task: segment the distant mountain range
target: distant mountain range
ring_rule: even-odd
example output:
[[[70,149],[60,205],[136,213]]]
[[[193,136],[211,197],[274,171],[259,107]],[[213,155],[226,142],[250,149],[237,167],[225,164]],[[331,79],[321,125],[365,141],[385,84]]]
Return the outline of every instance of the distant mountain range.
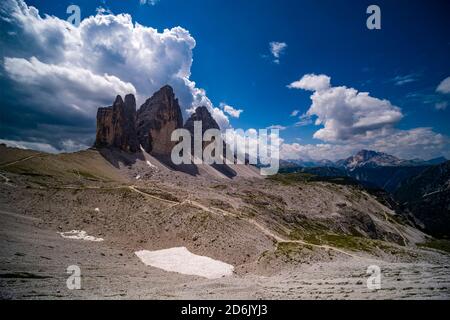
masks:
[[[333,162],[325,160],[317,162],[292,161],[285,161],[281,162],[282,172],[301,172],[323,177],[343,177],[353,179],[363,186],[376,192],[376,189],[382,189],[390,194],[385,196],[392,198],[397,204],[397,208],[402,215],[407,217],[419,227],[428,233],[440,237],[450,237],[450,161],[442,157],[426,161],[421,159],[404,160],[388,154],[369,150],[362,150],[348,158]]]
[[[322,176],[342,176],[351,177],[367,187],[375,187],[383,189],[391,193],[395,192],[403,180],[418,175],[430,166],[444,163],[448,160],[443,157],[427,160],[418,159],[408,160],[401,159],[385,153],[368,150],[362,150],[352,156],[335,162],[327,160],[314,161],[292,160],[282,161],[280,164],[281,172],[302,172],[311,173]]]
[[[448,160],[444,157],[440,157],[428,160],[419,159],[405,160],[385,153],[369,150],[362,150],[355,154],[345,159],[342,159],[334,162],[326,159],[320,160],[281,160],[280,165],[282,168],[309,167],[334,167],[348,170],[352,170],[363,167],[367,168],[370,167],[374,168],[379,167],[417,166],[425,166],[441,164]]]

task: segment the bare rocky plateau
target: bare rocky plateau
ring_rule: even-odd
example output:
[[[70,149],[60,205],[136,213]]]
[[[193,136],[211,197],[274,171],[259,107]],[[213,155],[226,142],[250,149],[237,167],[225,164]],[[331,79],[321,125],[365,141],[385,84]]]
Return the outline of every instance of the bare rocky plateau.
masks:
[[[426,246],[435,240],[417,230],[363,189],[350,185],[305,179],[303,175],[278,175],[262,179],[256,168],[245,165],[230,165],[225,173],[209,165],[174,166],[145,152],[133,154],[100,148],[69,154],[54,155],[0,146],[0,298],[7,299],[450,299],[450,256],[444,251]],[[140,250],[155,250],[185,246],[193,253],[210,257],[235,266],[233,276],[212,280],[165,271],[144,265],[133,252]],[[77,265],[81,268],[82,286],[81,290],[69,290],[66,285],[68,265]],[[366,285],[369,265],[379,265],[382,273],[381,290],[369,290]],[[102,242],[65,239],[57,233],[72,230],[84,230],[90,235],[103,238]]]

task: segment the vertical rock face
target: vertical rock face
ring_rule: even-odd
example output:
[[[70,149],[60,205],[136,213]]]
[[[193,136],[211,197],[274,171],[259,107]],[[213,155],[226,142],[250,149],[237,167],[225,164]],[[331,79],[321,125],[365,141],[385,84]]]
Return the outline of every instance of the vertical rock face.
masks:
[[[142,105],[137,113],[137,135],[140,145],[148,152],[157,155],[170,155],[173,147],[177,143],[171,141],[171,135],[174,129],[183,128],[183,122],[181,110],[178,101],[175,97],[173,90],[170,86],[166,85],[158,91]]]
[[[202,137],[197,137],[198,139],[202,139],[204,133],[209,129],[214,129],[221,130],[218,124],[211,114],[205,106],[199,106],[195,111],[188,119],[183,127],[191,133],[191,148],[192,146],[191,154],[195,153],[194,152],[194,121],[201,121],[202,127]],[[203,149],[212,142],[202,142],[202,149]],[[226,149],[226,145],[224,142],[223,147],[223,153],[225,156]]]
[[[113,120],[112,121],[113,115],[113,111],[111,106],[109,107],[102,107],[98,109],[97,113],[96,140],[94,145],[98,147],[113,146],[114,137]]]
[[[210,129],[215,129],[220,130],[220,127],[216,121],[208,110],[205,106],[199,106],[195,111],[189,118],[185,123],[184,128],[188,130],[191,134],[191,155],[195,155],[194,152],[194,121],[201,121],[202,125],[202,137],[198,137],[197,139],[201,139],[206,131]],[[212,167],[226,176],[230,178],[236,176],[236,172],[226,164],[213,163]],[[224,140],[222,143],[222,154],[223,160],[224,162],[227,155],[227,151],[231,150],[228,144]],[[210,144],[214,142],[210,141],[204,142],[202,139],[202,149],[203,150]],[[232,158],[227,158],[235,163],[235,158],[232,153]],[[218,156],[214,153],[217,151],[213,151],[213,156]]]
[[[205,106],[199,106],[195,111],[189,118],[186,122],[184,126],[184,128],[190,131],[193,136],[194,132],[194,122],[197,121],[201,121],[202,123],[202,135],[206,130],[211,129],[216,129],[220,130],[219,126],[208,110]]]
[[[130,94],[125,97],[125,103],[119,94],[111,107],[99,108],[97,114],[97,128],[95,146],[98,147],[114,147],[127,152],[137,152],[139,149],[139,145],[136,133],[136,103],[134,95]]]
[[[138,112],[136,112],[136,101],[134,95],[128,94],[123,101],[122,96],[117,96],[112,106],[104,108],[99,108],[97,114],[97,129],[95,147],[112,147],[129,152],[138,152],[141,145],[147,152],[157,155],[170,155],[173,147],[176,143],[171,141],[171,135],[174,130],[183,127],[182,113],[178,101],[175,97],[173,90],[170,86],[164,86],[158,91],[142,105]]]

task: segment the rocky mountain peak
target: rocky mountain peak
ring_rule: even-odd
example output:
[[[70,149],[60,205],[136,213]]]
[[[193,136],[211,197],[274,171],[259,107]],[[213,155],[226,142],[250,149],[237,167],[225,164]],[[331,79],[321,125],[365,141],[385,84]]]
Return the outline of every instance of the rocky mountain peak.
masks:
[[[396,166],[404,164],[406,160],[402,160],[394,156],[385,153],[368,150],[361,150],[353,156],[343,160],[336,162],[337,165],[344,167],[348,169],[354,169],[358,167],[379,166]]]
[[[134,95],[132,94],[128,94],[125,96],[124,105],[126,110],[127,108],[127,112],[132,113],[136,113],[136,100]]]
[[[139,150],[139,144],[137,139],[135,127],[136,123],[136,104],[134,96],[131,94],[126,96],[125,103],[120,95],[117,96],[112,106],[104,108],[99,108],[97,114],[97,126],[95,146],[98,147],[114,147],[127,152],[135,152]]]
[[[119,95],[117,95],[115,100],[113,104],[113,106],[115,106],[119,107],[123,105],[123,100],[121,96]]]
[[[195,112],[189,117],[184,126],[184,128],[188,130],[193,134],[194,132],[194,122],[197,121],[201,121],[202,123],[202,133],[209,129],[216,129],[220,130],[220,127],[212,116],[208,109],[204,106],[201,106],[196,108]]]
[[[355,158],[358,158],[364,161],[370,160],[372,158],[379,156],[383,156],[384,154],[385,153],[377,152],[372,150],[368,150],[364,149],[356,153]]]
[[[158,155],[170,155],[172,149],[176,142],[171,142],[171,135],[174,129],[183,128],[183,122],[181,109],[172,88],[167,85],[156,92],[141,106],[137,113],[137,136],[140,144],[146,151]]]

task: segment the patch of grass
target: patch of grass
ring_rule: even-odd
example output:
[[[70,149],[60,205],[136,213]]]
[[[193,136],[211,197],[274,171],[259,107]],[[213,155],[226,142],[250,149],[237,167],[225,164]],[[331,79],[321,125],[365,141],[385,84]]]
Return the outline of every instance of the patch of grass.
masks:
[[[17,165],[13,165],[3,168],[3,170],[11,173],[28,176],[35,177],[50,177],[50,175],[44,174],[37,171],[31,168],[24,166],[20,166],[18,163]]]
[[[312,251],[313,247],[312,246],[295,243],[283,242],[277,244],[276,250],[275,252],[275,256],[283,256],[291,260],[297,255],[304,253],[305,248],[306,249]]]
[[[298,226],[289,233],[289,238],[292,240],[302,240],[307,241],[314,244],[319,244],[320,242],[319,236],[323,234],[329,233],[329,228],[319,222],[314,221],[304,218],[297,222]]]
[[[144,193],[163,199],[176,202],[179,202],[179,198],[174,195],[165,191],[156,189],[152,189],[136,188],[138,190]]]
[[[290,254],[298,251],[299,249],[299,244],[286,242],[280,242],[282,243],[278,243],[277,246],[276,251],[281,254],[286,255],[290,255]]]
[[[74,170],[70,171],[78,176],[82,177],[89,180],[93,180],[95,181],[102,180],[99,177],[92,174],[86,171]]]
[[[290,185],[301,182],[303,183],[312,182],[327,182],[331,184],[339,185],[358,186],[358,182],[348,177],[342,176],[322,176],[311,173],[301,172],[295,172],[291,173],[280,173],[269,177],[270,180],[278,182],[284,185]]]
[[[338,234],[332,233],[323,226],[319,225],[308,226],[307,230],[294,230],[289,235],[290,238],[296,240],[301,240],[316,245],[327,245],[353,251],[359,251],[372,252],[377,248],[387,251],[388,246],[382,241],[370,239],[356,235],[342,234]]]
[[[344,248],[355,251],[363,251],[370,252],[374,250],[376,246],[374,242],[370,239],[359,237],[348,235],[329,234],[325,234],[320,238],[327,244],[332,245],[340,248]]]
[[[417,244],[420,247],[426,248],[430,248],[450,253],[450,240],[438,239],[428,239],[426,242]]]

